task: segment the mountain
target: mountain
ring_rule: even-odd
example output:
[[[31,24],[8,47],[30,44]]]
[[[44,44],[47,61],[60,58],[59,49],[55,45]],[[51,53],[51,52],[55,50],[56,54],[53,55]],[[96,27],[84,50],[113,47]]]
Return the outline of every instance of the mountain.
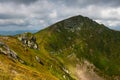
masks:
[[[30,33],[25,33],[14,36],[0,36],[0,66],[0,76],[2,80],[6,80],[10,79],[15,80],[64,80],[119,80],[120,78],[120,48],[119,43],[120,45],[120,32],[118,31],[112,30],[108,28],[104,25],[103,24],[99,24],[96,22],[92,20],[87,17],[84,17],[80,15],[79,15],[64,20],[54,24],[45,29],[42,30],[34,34]]]

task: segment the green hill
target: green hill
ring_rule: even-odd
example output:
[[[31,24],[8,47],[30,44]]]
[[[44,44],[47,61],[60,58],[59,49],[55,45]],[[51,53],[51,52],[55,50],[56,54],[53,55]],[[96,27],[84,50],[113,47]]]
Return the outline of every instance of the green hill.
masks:
[[[120,45],[120,33],[119,31],[115,31],[108,28],[102,24],[98,24],[98,23],[86,17],[81,16],[79,15],[80,16],[75,16],[64,20],[54,24],[45,29],[42,30],[34,34],[28,33],[26,33],[14,36],[5,36],[7,37],[0,36],[0,43],[1,41],[0,48],[0,71],[0,76],[2,80],[6,80],[10,79],[15,80],[119,80],[120,78],[120,48],[119,43]]]

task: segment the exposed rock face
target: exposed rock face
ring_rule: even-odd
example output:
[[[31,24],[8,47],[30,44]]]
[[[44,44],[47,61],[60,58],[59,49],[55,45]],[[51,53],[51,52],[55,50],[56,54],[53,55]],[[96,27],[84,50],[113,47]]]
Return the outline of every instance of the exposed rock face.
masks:
[[[76,64],[76,67],[75,72],[76,70],[75,75],[76,75],[78,80],[104,80],[104,79],[95,73],[94,70],[95,66],[86,60],[84,60],[84,63],[80,65],[81,64]]]
[[[24,63],[24,61],[18,57],[18,55],[5,44],[2,42],[0,42],[0,53],[1,53],[8,56],[10,58],[17,60],[22,63]]]
[[[38,46],[36,42],[36,37],[30,33],[25,33],[20,35],[19,34],[18,38],[21,42],[22,40],[22,43],[30,48],[37,49],[38,49]]]

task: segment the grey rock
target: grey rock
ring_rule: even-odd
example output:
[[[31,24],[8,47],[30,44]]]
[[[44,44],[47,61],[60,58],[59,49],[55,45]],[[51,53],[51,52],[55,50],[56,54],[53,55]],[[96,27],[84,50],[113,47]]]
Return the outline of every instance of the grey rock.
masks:
[[[2,42],[0,42],[0,53],[1,53],[8,56],[9,58],[17,60],[22,63],[24,63],[24,61],[20,58],[18,56],[16,52],[10,49],[7,45]]]
[[[35,36],[31,34],[32,35],[28,36],[28,33],[23,33],[25,34],[22,34],[18,36],[18,40],[19,40],[25,45],[30,48],[34,49],[38,49],[38,46],[36,41],[36,37]]]

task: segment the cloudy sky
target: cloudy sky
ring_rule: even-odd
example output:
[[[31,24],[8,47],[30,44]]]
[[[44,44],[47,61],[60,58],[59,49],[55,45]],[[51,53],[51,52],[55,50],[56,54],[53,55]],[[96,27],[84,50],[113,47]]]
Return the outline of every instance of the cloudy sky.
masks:
[[[72,16],[79,15],[81,15],[89,17],[94,20],[100,23],[102,23],[109,27],[110,28],[116,29],[120,30],[120,0],[0,0],[0,31],[8,31],[25,30],[39,30],[44,28],[54,23]]]

